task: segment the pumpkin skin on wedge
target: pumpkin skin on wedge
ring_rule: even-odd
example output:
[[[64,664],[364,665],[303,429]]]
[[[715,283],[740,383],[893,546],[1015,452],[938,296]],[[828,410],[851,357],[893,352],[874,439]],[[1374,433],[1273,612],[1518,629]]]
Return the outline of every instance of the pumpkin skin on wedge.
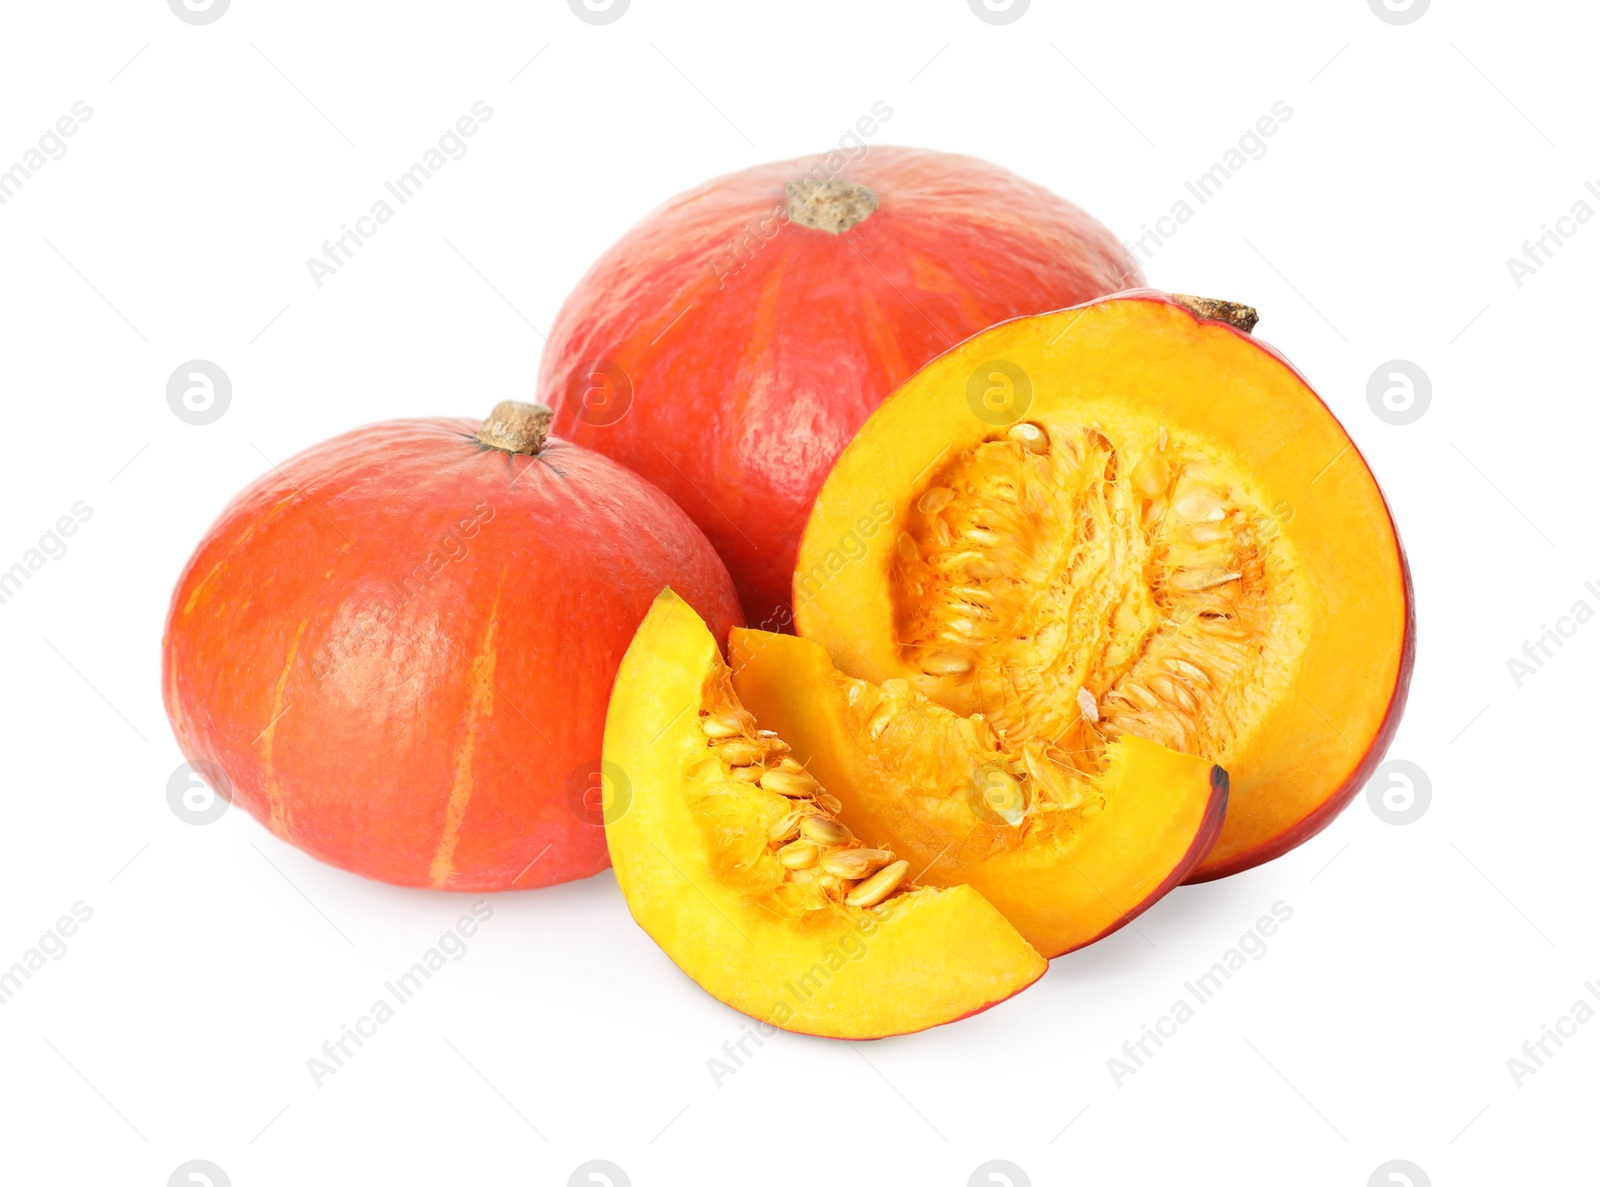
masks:
[[[1278,857],[1324,827],[1371,775],[1399,724],[1414,658],[1415,625],[1409,571],[1385,500],[1364,460],[1331,412],[1283,357],[1231,325],[1202,317],[1166,294],[1143,289],[994,327],[939,357],[879,407],[828,476],[802,541],[795,590],[799,634],[819,641],[845,673],[877,681],[898,677],[959,712],[985,711],[994,724],[1093,746],[1130,734],[1208,758],[1230,771],[1230,803],[1219,842],[1189,880],[1221,877]]]
[[[949,1022],[994,1005],[1036,981],[1048,966],[989,903],[968,887],[906,889],[869,909],[833,903],[819,910],[792,910],[780,898],[753,896],[750,872],[722,842],[731,831],[729,805],[766,811],[762,789],[704,772],[719,743],[707,736],[702,709],[709,703],[729,708],[729,674],[716,642],[696,612],[669,590],[657,597],[620,666],[605,727],[606,837],[617,879],[635,919],[683,971],[720,1001],[782,1029],[829,1037],[863,1039],[906,1033]]]
[[[1043,808],[1039,779],[1053,776],[1039,766],[1051,760],[1037,747],[1012,778],[995,756],[970,741],[987,733],[982,722],[969,722],[913,693],[901,699],[838,674],[820,645],[797,637],[735,628],[730,643],[736,693],[762,725],[775,729],[813,776],[843,801],[838,818],[863,839],[908,857],[928,885],[970,885],[992,903],[1045,958],[1086,946],[1129,922],[1183,880],[1209,852],[1221,829],[1229,780],[1221,768],[1133,736],[1109,744],[1095,779],[1059,779],[1056,800],[1080,795],[1086,802],[1059,828]]]

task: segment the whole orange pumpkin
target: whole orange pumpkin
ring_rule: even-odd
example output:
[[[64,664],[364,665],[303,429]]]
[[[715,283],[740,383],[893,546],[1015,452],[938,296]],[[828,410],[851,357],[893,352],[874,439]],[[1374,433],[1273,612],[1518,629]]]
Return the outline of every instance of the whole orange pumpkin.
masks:
[[[859,147],[853,152],[764,165],[717,179],[671,200],[622,237],[584,276],[555,321],[541,365],[540,398],[556,410],[558,433],[625,463],[670,494],[706,533],[732,571],[748,621],[775,630],[790,626],[790,586],[800,536],[828,469],[875,406],[933,357],[1000,320],[1062,308],[1144,282],[1137,266],[1110,232],[1081,209],[999,167],[972,158],[911,148]]]
[[[550,410],[506,402],[484,423],[463,419],[399,420],[356,429],[274,468],[237,497],[201,542],[174,591],[164,639],[164,700],[180,746],[198,770],[279,836],[326,862],[390,883],[473,891],[541,886],[595,873],[609,864],[597,792],[607,702],[618,663],[655,596],[669,583],[725,636],[741,620],[731,580],[704,536],[662,492],[602,455],[547,436]]]

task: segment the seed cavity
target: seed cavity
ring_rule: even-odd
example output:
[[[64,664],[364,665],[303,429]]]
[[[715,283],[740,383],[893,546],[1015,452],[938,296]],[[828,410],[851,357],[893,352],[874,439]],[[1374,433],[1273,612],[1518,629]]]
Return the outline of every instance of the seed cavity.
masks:
[[[733,698],[730,675],[724,667],[704,692],[711,710],[702,710],[699,724],[708,746],[686,771],[688,793],[707,829],[723,874],[747,886],[752,897],[779,914],[805,914],[827,909],[879,907],[898,891],[905,875],[878,880],[854,905],[846,901],[861,880],[873,878],[896,860],[891,851],[864,846],[836,816],[843,807],[797,759],[775,731],[757,728],[754,718]],[[876,687],[859,680],[848,684],[848,701],[860,707],[882,695]]]
[[[1288,680],[1298,642],[1303,568],[1295,564],[1293,540],[1248,476],[1204,442],[1174,435],[1161,425],[1035,423],[1048,447],[1041,453],[1028,448],[1032,432],[1010,430],[942,459],[923,493],[938,490],[939,515],[905,520],[914,549],[896,550],[891,560],[895,634],[918,692],[965,717],[981,711],[1002,736],[1050,738],[1086,778],[1103,769],[1107,741],[1132,734],[1223,762],[1237,738],[1237,694]],[[1078,794],[1067,784],[1047,794],[1044,780],[1029,774],[1023,791],[1059,811]],[[1023,831],[1042,827],[1039,808],[1030,808],[1015,827]],[[1081,808],[1099,811],[1091,795]],[[902,740],[910,726],[885,737]]]

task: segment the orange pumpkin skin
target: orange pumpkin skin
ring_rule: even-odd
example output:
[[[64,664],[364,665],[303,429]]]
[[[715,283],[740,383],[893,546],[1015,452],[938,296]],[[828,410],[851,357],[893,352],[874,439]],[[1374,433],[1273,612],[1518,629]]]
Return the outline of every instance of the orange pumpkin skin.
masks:
[[[790,629],[790,588],[800,535],[830,466],[877,404],[932,358],[997,321],[1072,305],[1143,282],[1138,268],[1110,232],[1079,208],[997,166],[968,157],[909,148],[873,147],[839,169],[841,155],[768,164],[714,180],[667,203],[624,236],[585,276],[557,316],[540,368],[539,399],[556,410],[556,432],[622,462],[668,492],[703,529],[731,569],[748,622],[770,630]],[[784,185],[809,176],[868,187],[878,207],[839,234],[802,224],[791,215]]]
[[[595,801],[607,701],[619,661],[656,594],[670,582],[723,636],[741,620],[731,579],[702,534],[664,494],[607,458],[555,439],[534,457],[487,447],[475,439],[479,421],[417,418],[363,427],[308,450],[259,479],[235,499],[196,549],[172,597],[163,649],[163,700],[185,757],[223,772],[226,794],[283,839],[336,866],[394,884],[474,891],[537,887],[593,874],[609,865],[604,830]]]

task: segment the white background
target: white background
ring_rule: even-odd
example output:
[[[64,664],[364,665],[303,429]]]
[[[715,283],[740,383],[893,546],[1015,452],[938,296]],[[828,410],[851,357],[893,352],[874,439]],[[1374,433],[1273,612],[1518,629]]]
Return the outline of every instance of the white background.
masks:
[[[1009,1159],[1033,1182],[1364,1184],[1385,1160],[1408,1159],[1440,1185],[1591,1181],[1600,1021],[1586,1025],[1518,1088],[1505,1062],[1600,979],[1592,868],[1600,817],[1591,762],[1600,625],[1587,625],[1518,689],[1505,662],[1600,579],[1593,537],[1597,219],[1519,287],[1505,261],[1599,183],[1591,5],[1441,0],[1411,25],[1384,23],[1361,1],[1034,5],[1012,25],[982,23],[962,0],[777,5],[638,1],[613,25],[588,25],[558,0],[448,4],[237,0],[214,25],[186,25],[159,0],[7,4],[0,39],[0,169],[10,165],[80,98],[95,114],[0,212],[0,381],[6,421],[0,568],[15,562],[79,499],[94,515],[0,612],[7,773],[0,845],[0,964],[10,965],[80,899],[94,916],[0,1012],[0,1175],[6,1182],[162,1185],[182,1162],[209,1159],[235,1184],[563,1183],[587,1159],[614,1161],[633,1184],[963,1183],[985,1159]],[[407,415],[482,415],[498,398],[530,395],[543,332],[588,262],[652,206],[693,183],[759,162],[826,150],[877,99],[894,108],[877,140],[978,154],[1059,191],[1131,239],[1281,98],[1294,117],[1146,266],[1155,285],[1255,302],[1264,337],[1296,361],[1347,426],[1388,492],[1416,574],[1421,643],[1409,710],[1391,753],[1425,769],[1434,798],[1416,824],[1386,825],[1363,799],[1300,851],[1234,879],[1176,892],[1127,931],[1055,964],[1039,986],[983,1016],[915,1036],[859,1045],[780,1035],[718,1087],[706,1065],[746,1021],[693,986],[632,924],[610,873],[555,889],[501,896],[470,948],[320,1089],[305,1063],[464,911],[466,898],[385,887],[314,863],[237,811],[197,828],[168,810],[165,782],[181,760],[159,701],[159,639],[167,598],[186,556],[231,494],[291,453],[362,422]],[[304,263],[481,98],[496,114],[439,177],[319,290]],[[1294,911],[1268,948],[1120,1088],[1106,1064],[1279,899]],[[166,406],[167,376],[191,358],[215,360],[235,385],[228,413],[204,428],[182,423]],[[1367,406],[1368,376],[1398,357],[1432,378],[1432,405],[1414,424],[1385,424]]]

